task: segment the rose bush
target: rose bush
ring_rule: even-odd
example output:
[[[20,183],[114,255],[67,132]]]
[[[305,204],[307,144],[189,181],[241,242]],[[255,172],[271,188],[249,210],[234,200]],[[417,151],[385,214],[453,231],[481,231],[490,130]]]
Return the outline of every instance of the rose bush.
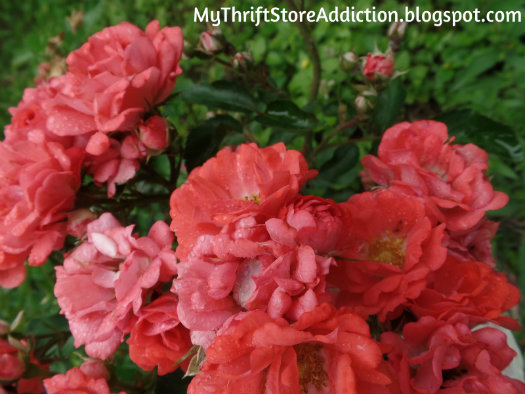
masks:
[[[488,322],[517,331],[521,326],[509,313],[519,301],[520,292],[497,267],[491,244],[499,225],[487,212],[505,207],[510,197],[495,188],[488,173],[489,153],[473,143],[458,144],[443,122],[425,120],[393,124],[396,117],[386,112],[398,103],[388,102],[400,85],[394,59],[405,30],[397,24],[389,33],[390,45],[384,55],[368,55],[359,68],[356,54],[343,56],[342,69],[352,74],[352,111],[340,99],[337,122],[322,124],[313,112],[322,82],[315,80],[321,64],[315,61],[310,103],[301,107],[289,100],[248,52],[237,52],[219,29],[200,33],[200,43],[187,49],[188,69],[210,59],[226,67],[229,79],[208,84],[191,81],[191,70],[182,91],[171,94],[182,71],[184,41],[180,27],[161,27],[155,20],[143,30],[126,22],[94,34],[83,46],[67,55],[65,74],[48,80],[42,75],[36,88],[26,90],[0,143],[0,286],[10,288],[27,286],[25,265],[38,266],[50,259],[56,276],[49,278],[60,314],[41,324],[20,315],[12,322],[0,322],[0,393],[67,393],[158,392],[181,372],[192,377],[187,393],[426,393],[523,392],[525,384],[503,372],[516,356],[500,328],[478,326]],[[184,119],[206,119],[200,126],[186,127]],[[373,140],[380,140],[376,157],[371,153]],[[282,143],[272,129],[285,130]]]

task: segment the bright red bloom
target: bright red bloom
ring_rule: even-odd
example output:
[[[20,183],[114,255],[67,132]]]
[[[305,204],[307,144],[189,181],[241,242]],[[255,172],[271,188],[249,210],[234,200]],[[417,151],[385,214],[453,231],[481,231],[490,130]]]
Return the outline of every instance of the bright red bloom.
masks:
[[[432,121],[420,121],[412,123],[404,122],[392,127],[385,132],[378,150],[378,157],[367,155],[361,160],[365,169],[364,175],[365,181],[368,177],[374,182],[382,186],[392,186],[408,194],[413,194],[426,198],[431,212],[437,215],[439,220],[444,221],[450,231],[466,230],[475,226],[488,210],[500,209],[508,202],[508,196],[501,192],[494,191],[485,173],[488,167],[488,156],[486,152],[473,144],[461,145],[451,144],[446,127],[443,123]]]
[[[363,73],[368,79],[372,80],[379,76],[382,77],[389,77],[393,73],[394,69],[394,59],[391,54],[387,55],[376,55],[368,54],[366,60],[364,68]]]
[[[294,198],[307,180],[315,176],[316,171],[309,170],[305,159],[298,151],[287,150],[283,143],[278,144],[264,148],[259,148],[254,144],[244,144],[235,149],[227,148],[220,151],[216,157],[210,159],[201,167],[196,168],[190,173],[187,183],[176,189],[173,193],[170,200],[172,222],[171,229],[176,233],[179,244],[177,254],[182,260],[186,257],[199,236],[206,234],[217,234],[225,224],[247,215],[260,215],[263,219],[258,222],[263,223],[265,218],[270,218],[276,215],[283,206]]]
[[[336,267],[332,270],[328,279],[342,290],[338,299],[341,304],[362,308],[366,314],[378,314],[381,321],[385,320],[388,313],[393,312],[407,300],[416,298],[427,285],[429,275],[443,264],[446,256],[446,249],[443,245],[444,226],[440,225],[436,226],[426,215],[425,207],[420,199],[386,190],[373,193],[368,192],[351,196],[346,205],[350,218],[346,224],[345,229],[347,239],[343,255],[344,259],[338,259]]]
[[[391,381],[382,371],[382,354],[378,345],[370,336],[368,324],[361,318],[345,310],[338,311],[330,304],[322,304],[312,311],[305,313],[292,327],[284,319],[272,319],[266,314],[260,311],[241,313],[227,322],[206,352],[206,360],[202,367],[202,372],[193,379],[188,389],[188,394],[207,393],[249,393],[253,394],[274,393],[377,393],[388,392],[386,387]]]
[[[144,370],[151,370],[158,365],[158,374],[163,375],[173,371],[179,366],[175,365],[178,360],[188,352],[192,345],[188,331],[179,321],[177,314],[177,297],[169,293],[163,295],[145,307],[141,309],[137,323],[133,326],[130,337],[127,341],[129,345],[129,353],[131,360]]]
[[[107,375],[107,371],[103,365],[98,361],[88,360],[80,368],[75,367],[63,374],[58,374],[50,378],[44,380],[44,384],[47,394],[110,394],[111,392],[106,380]],[[93,363],[98,363],[98,366],[93,365]],[[123,391],[118,394],[125,394]]]
[[[147,237],[136,238],[132,234],[133,226],[122,227],[111,214],[105,213],[87,226],[88,239],[77,247],[64,261],[64,265],[56,268],[57,279],[55,287],[55,294],[62,310],[69,322],[71,331],[75,339],[75,346],[86,345],[86,353],[94,357],[104,359],[110,356],[122,341],[124,334],[130,332],[132,324],[141,307],[147,292],[160,282],[170,281],[176,273],[176,258],[171,248],[173,236],[164,222],[156,222],[151,228]]]
[[[438,320],[429,316],[422,317],[418,322],[406,324],[403,330],[403,338],[392,332],[384,333],[381,338],[382,342],[392,347],[388,357],[391,368],[399,373],[399,381],[402,392],[423,393],[522,393],[525,387],[522,382],[505,376],[500,373],[512,360],[516,354],[507,344],[506,335],[498,329],[487,327],[472,331],[464,315],[458,314],[447,321]]]
[[[35,131],[29,136],[35,140],[17,140],[11,144],[0,141],[0,285],[9,288],[18,286],[25,278],[24,262],[29,257],[29,264],[35,266],[43,264],[51,252],[62,248],[66,233],[66,213],[73,208],[76,192],[80,186],[80,167],[82,159],[82,151],[78,148],[64,149],[61,143],[45,141],[44,131]]]
[[[511,329],[519,329],[520,327],[515,320],[502,314],[518,303],[521,294],[518,289],[509,283],[504,275],[483,262],[465,261],[449,255],[444,265],[436,272],[428,286],[417,299],[413,300],[409,305],[410,309],[419,316],[431,315],[442,320],[450,318],[453,314],[460,312],[469,317],[471,325],[490,320]]]

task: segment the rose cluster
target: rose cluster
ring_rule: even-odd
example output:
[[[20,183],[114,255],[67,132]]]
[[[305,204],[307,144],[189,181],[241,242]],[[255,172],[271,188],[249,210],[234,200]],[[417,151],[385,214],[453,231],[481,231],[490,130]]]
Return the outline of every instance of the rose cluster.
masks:
[[[172,228],[177,236],[178,273],[171,290],[178,298],[177,316],[190,333],[192,343],[205,349],[206,357],[188,392],[233,393],[382,393],[460,393],[523,392],[524,384],[501,373],[516,354],[507,346],[505,334],[494,328],[476,329],[478,324],[490,321],[516,330],[520,325],[503,314],[518,302],[520,292],[494,269],[490,241],[498,225],[485,219],[485,211],[504,207],[508,196],[494,190],[486,177],[487,153],[473,145],[452,145],[445,124],[429,121],[397,124],[384,133],[377,157],[368,155],[363,158],[365,184],[372,186],[371,191],[357,194],[344,203],[298,193],[305,182],[316,174],[308,168],[302,155],[279,144],[261,149],[252,144],[225,149],[189,175],[188,182],[173,192],[171,199]]]
[[[110,393],[105,363],[125,340],[129,346],[129,357],[142,369],[163,375],[182,367],[192,378],[188,393],[258,394],[269,393],[523,393],[525,384],[502,373],[515,356],[502,330],[478,325],[488,322],[518,330],[517,322],[504,314],[518,302],[519,292],[495,267],[490,243],[499,225],[487,219],[485,213],[505,206],[509,197],[494,190],[487,176],[488,154],[474,144],[455,145],[444,124],[431,121],[398,124],[384,132],[377,155],[364,156],[362,178],[368,190],[340,203],[322,197],[301,194],[302,187],[318,173],[309,168],[303,155],[280,143],[262,148],[252,143],[224,149],[190,173],[186,182],[174,191],[170,199],[171,226],[162,221],[155,222],[145,237],[135,234],[133,225],[122,225],[109,211],[98,216],[76,207],[75,200],[86,173],[99,185],[106,184],[108,197],[116,194],[116,185],[132,179],[142,160],[163,150],[168,144],[167,122],[157,114],[155,107],[169,96],[179,74],[183,42],[180,28],[162,28],[154,21],[144,31],[126,23],[103,30],[67,58],[69,72],[25,92],[0,145],[0,286],[17,287],[25,277],[24,261],[40,266],[53,250],[62,249],[67,233],[80,238],[74,249],[66,253],[63,264],[56,267],[55,293],[77,347],[83,346],[89,358],[81,366],[45,379],[25,379],[30,364],[46,371],[22,342],[0,340],[0,382],[11,391],[39,393]],[[370,73],[391,73],[391,68],[375,67]]]
[[[24,262],[28,259],[30,265],[37,266],[43,264],[51,252],[62,248],[67,231],[67,214],[75,208],[75,197],[82,183],[83,174],[89,174],[97,185],[107,184],[107,194],[112,197],[116,191],[116,184],[128,181],[134,176],[142,160],[166,148],[168,141],[167,122],[155,113],[155,106],[167,98],[175,85],[177,77],[181,72],[179,61],[182,55],[183,41],[181,30],[177,26],[160,29],[158,21],[152,21],[144,31],[129,23],[107,28],[91,37],[88,42],[67,57],[68,70],[65,75],[42,82],[35,88],[26,89],[23,98],[16,108],[11,108],[12,122],[5,129],[5,139],[0,144],[0,286],[8,288],[17,287],[25,278]]]

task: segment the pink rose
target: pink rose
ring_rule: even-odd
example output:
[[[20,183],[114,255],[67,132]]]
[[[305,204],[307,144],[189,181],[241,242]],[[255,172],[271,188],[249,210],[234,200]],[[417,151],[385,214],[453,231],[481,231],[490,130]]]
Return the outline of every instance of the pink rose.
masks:
[[[0,143],[0,285],[9,288],[18,286],[25,278],[24,261],[29,257],[29,264],[35,266],[43,264],[51,252],[62,247],[66,233],[66,213],[74,207],[75,196],[80,184],[80,165],[83,157],[81,149],[74,147],[66,150],[58,142],[45,142],[42,132],[34,132],[33,137],[39,135],[43,138],[35,138],[37,142],[19,140],[10,145],[5,142]]]
[[[394,187],[403,193],[416,195],[425,198],[429,212],[445,223],[449,231],[468,230],[475,226],[485,214],[486,211],[502,208],[508,201],[508,195],[494,190],[485,172],[488,167],[488,156],[486,152],[473,144],[461,145],[452,144],[449,138],[446,125],[435,121],[421,121],[412,123],[402,122],[388,129],[384,134],[378,149],[378,157],[367,155],[361,160],[365,169],[363,177],[385,187]]]
[[[160,29],[158,21],[153,21],[147,27],[145,32],[130,23],[124,22],[116,26],[109,27],[94,35],[79,49],[71,53],[67,59],[69,70],[67,74],[67,85],[61,90],[61,95],[48,104],[50,112],[47,124],[50,129],[58,135],[76,135],[98,131],[105,133],[118,130],[123,131],[132,129],[138,125],[142,116],[152,107],[166,99],[173,89],[178,75],[182,72],[179,64],[183,48],[183,39],[180,27],[168,27]]]
[[[422,317],[417,322],[405,324],[403,331],[403,337],[393,332],[382,333],[381,342],[391,347],[388,357],[392,370],[398,372],[401,392],[424,393],[522,393],[525,388],[523,382],[503,376],[501,372],[512,360],[516,354],[507,344],[506,335],[498,329],[487,327],[476,330],[470,330],[464,315],[458,314],[446,321],[438,320],[429,316]]]
[[[6,341],[0,338],[0,381],[5,381],[16,380],[23,374],[25,370],[25,366],[22,360],[19,356],[19,350],[15,347],[10,344]]]
[[[107,375],[107,371],[101,362],[96,360],[87,360],[80,368],[76,367],[69,370],[64,374],[58,374],[50,378],[44,380],[44,386],[48,394],[109,394],[111,393],[110,389],[106,380]],[[123,391],[118,394],[125,394]]]
[[[164,222],[159,221],[153,225],[147,237],[138,238],[132,234],[133,226],[122,227],[110,213],[104,213],[100,218],[90,223],[87,227],[88,238],[66,257],[63,266],[56,267],[57,278],[55,290],[59,305],[69,321],[71,331],[75,339],[75,346],[86,345],[86,353],[94,357],[104,359],[110,356],[122,341],[125,334],[129,333],[147,294],[151,294],[150,290],[160,282],[171,281],[177,270],[175,254],[171,249],[173,236]]]

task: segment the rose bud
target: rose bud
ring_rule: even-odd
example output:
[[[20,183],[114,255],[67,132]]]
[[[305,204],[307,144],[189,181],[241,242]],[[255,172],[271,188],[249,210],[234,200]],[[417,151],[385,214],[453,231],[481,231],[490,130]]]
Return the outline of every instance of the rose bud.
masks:
[[[363,73],[369,80],[373,80],[377,78],[387,78],[393,73],[394,69],[394,59],[392,53],[387,53],[386,55],[382,54],[374,55],[368,54],[366,59],[364,68]]]
[[[356,108],[359,113],[366,113],[368,109],[372,108],[372,106],[369,100],[360,94],[359,96],[357,96],[355,100],[355,104]]]
[[[165,119],[159,116],[155,115],[142,122],[139,126],[139,131],[140,139],[144,145],[148,148],[157,150],[161,150],[167,147],[168,143],[167,123]]]
[[[407,23],[405,22],[396,21],[391,24],[391,25],[388,30],[388,31],[387,35],[390,40],[397,41],[401,41],[404,37],[407,25]]]
[[[358,62],[358,59],[356,55],[352,52],[347,52],[340,56],[340,68],[345,72],[351,72],[355,69]]]
[[[200,36],[200,45],[204,51],[210,54],[215,54],[221,52],[224,47],[221,41],[222,32],[218,29],[210,30],[202,32]]]
[[[247,71],[249,68],[253,63],[253,59],[252,55],[248,52],[244,51],[246,52],[239,52],[235,54],[232,60],[233,67],[239,70],[243,71]]]

